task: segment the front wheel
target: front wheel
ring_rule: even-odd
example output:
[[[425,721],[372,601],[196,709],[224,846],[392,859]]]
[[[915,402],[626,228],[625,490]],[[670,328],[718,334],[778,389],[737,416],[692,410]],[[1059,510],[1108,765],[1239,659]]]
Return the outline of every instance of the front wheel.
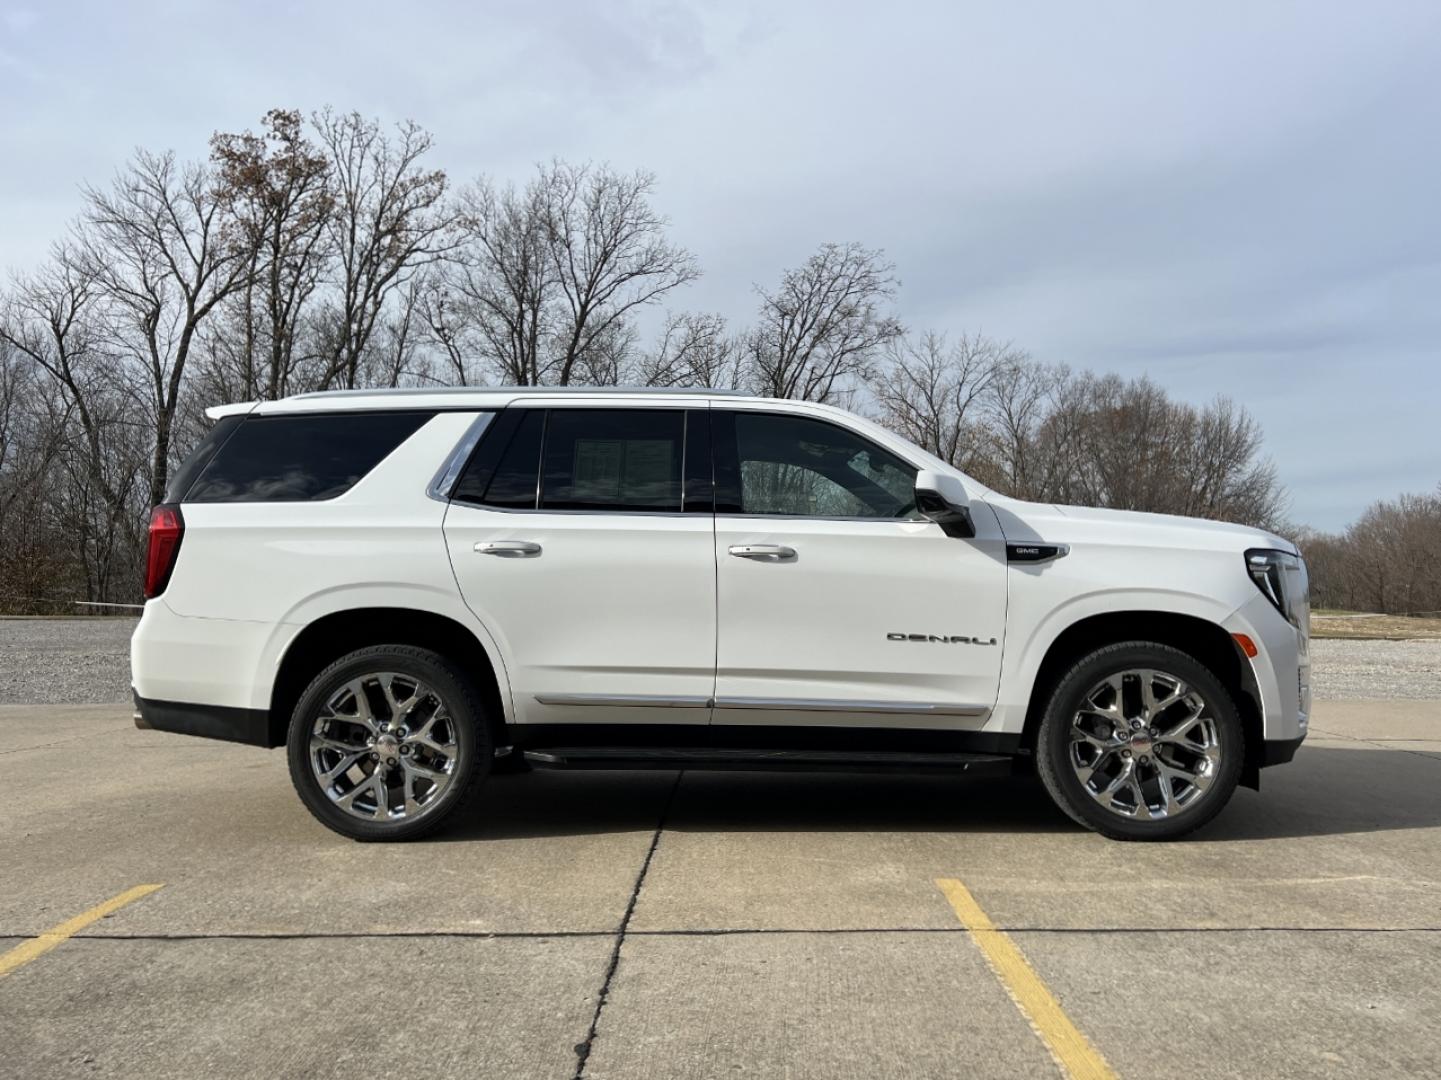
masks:
[[[327,827],[353,839],[366,841],[414,839],[432,832],[473,798],[488,771],[493,748],[477,690],[468,678],[446,658],[429,650],[403,645],[381,645],[355,650],[331,664],[315,678],[296,704],[286,746],[292,782],[305,806]]]
[[[1104,647],[1082,658],[1058,683],[1047,706],[1038,734],[1037,765],[1044,784],[1059,808],[1085,826],[1114,839],[1172,839],[1193,831],[1213,819],[1225,806],[1237,786],[1245,755],[1244,734],[1237,706],[1219,680],[1192,657],[1172,647],[1155,643],[1131,642]]]

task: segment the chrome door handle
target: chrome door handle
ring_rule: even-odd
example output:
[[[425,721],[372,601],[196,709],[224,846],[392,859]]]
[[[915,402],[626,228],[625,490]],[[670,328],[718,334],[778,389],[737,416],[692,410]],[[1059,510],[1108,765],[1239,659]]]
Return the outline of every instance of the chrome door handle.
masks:
[[[736,557],[764,561],[783,561],[796,559],[796,552],[793,548],[782,545],[755,544],[753,545],[733,545],[728,548],[729,554]]]
[[[474,544],[474,551],[478,553],[514,558],[533,557],[541,554],[542,548],[539,543],[527,541],[487,541]]]

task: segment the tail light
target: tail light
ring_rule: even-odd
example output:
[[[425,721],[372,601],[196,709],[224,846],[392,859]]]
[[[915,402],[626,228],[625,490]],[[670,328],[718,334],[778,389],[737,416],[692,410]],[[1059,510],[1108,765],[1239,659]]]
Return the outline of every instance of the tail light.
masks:
[[[184,530],[184,524],[179,505],[158,505],[152,509],[149,523],[146,574],[144,586],[144,597],[149,599],[160,595],[166,588],[175,564]]]

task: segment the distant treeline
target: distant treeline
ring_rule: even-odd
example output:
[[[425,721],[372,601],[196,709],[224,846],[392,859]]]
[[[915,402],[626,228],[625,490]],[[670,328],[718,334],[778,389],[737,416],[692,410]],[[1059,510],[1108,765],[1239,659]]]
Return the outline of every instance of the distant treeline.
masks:
[[[1303,531],[1299,538],[1311,574],[1313,604],[1324,607],[1393,614],[1423,614],[1441,617],[1441,484],[1433,494],[1405,494],[1394,500],[1377,502],[1340,535]]]
[[[743,321],[673,306],[701,270],[652,207],[653,176],[589,164],[545,163],[524,186],[503,186],[483,177],[459,186],[432,164],[432,136],[412,123],[387,128],[356,113],[275,111],[256,133],[216,134],[204,161],[141,151],[106,185],[84,188],[83,210],[44,264],[12,278],[0,294],[0,612],[70,611],[72,601],[137,601],[147,508],[162,497],[169,474],[204,429],[204,406],[329,388],[471,384],[696,385],[847,405],[872,416],[1002,492],[1024,498],[1196,515],[1280,527],[1284,500],[1252,417],[1224,397],[1200,408],[1174,401],[1156,384],[1041,364],[1017,347],[972,334],[903,327],[893,312],[899,280],[882,251],[853,243],[827,244],[755,290],[755,307]],[[1392,603],[1391,586],[1366,594],[1357,577],[1356,603]],[[1324,538],[1340,552],[1352,541]]]

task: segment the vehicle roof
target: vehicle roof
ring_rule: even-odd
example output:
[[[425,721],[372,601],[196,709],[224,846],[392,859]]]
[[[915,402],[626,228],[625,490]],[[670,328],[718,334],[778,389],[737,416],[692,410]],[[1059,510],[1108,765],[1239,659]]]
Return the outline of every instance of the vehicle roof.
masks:
[[[396,409],[463,409],[500,408],[518,401],[557,398],[571,400],[592,398],[609,400],[619,398],[707,400],[713,398],[750,398],[754,396],[742,391],[718,389],[672,387],[504,386],[500,387],[434,387],[333,390],[304,393],[273,401],[243,402],[212,406],[204,411],[212,419],[242,413],[270,414],[274,413]]]

